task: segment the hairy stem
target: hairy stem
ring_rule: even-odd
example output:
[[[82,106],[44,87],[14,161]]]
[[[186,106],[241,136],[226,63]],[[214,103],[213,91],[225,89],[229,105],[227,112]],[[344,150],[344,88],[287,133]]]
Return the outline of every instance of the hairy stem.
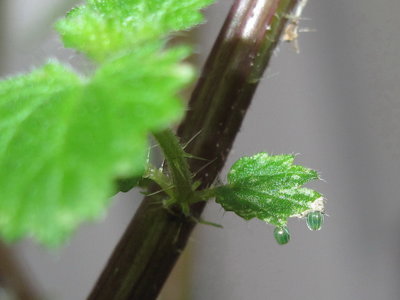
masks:
[[[189,215],[189,204],[194,201],[194,195],[192,187],[192,175],[190,172],[185,156],[185,154],[177,138],[171,130],[167,129],[167,130],[153,134],[162,149],[168,164],[168,168],[172,176],[176,200],[174,199],[182,208],[185,215]]]
[[[236,0],[233,5],[208,59],[190,100],[188,113],[178,130],[178,135],[184,143],[200,132],[185,150],[192,155],[206,159],[209,162],[193,159],[189,161],[189,168],[202,183],[201,188],[209,187],[221,171],[260,79],[268,63],[287,21],[286,16],[290,14],[298,0]],[[156,298],[177,259],[187,243],[190,234],[195,225],[194,218],[198,219],[204,207],[204,201],[190,206],[192,217],[187,217],[181,212],[168,213],[155,198],[146,197],[132,220],[89,297],[90,300],[107,299],[123,300],[127,299],[150,300]]]

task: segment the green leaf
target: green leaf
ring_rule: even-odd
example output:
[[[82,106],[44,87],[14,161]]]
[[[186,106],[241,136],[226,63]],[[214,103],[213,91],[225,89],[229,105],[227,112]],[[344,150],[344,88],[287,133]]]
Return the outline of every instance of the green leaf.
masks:
[[[190,54],[190,49],[182,47],[165,50],[168,33],[187,29],[201,22],[203,18],[199,10],[212,2],[211,0],[89,0],[86,4],[75,8],[63,19],[58,22],[57,27],[66,46],[76,48],[102,64],[90,77],[84,78],[56,62],[52,62],[28,75],[23,75],[0,82],[0,235],[9,240],[28,235],[48,244],[57,244],[83,221],[94,218],[103,212],[116,187],[118,179],[126,179],[124,189],[129,189],[134,182],[128,178],[141,177],[146,163],[147,135],[164,129],[183,115],[184,109],[182,103],[177,95],[193,77],[193,69],[180,62]]]
[[[163,40],[169,33],[188,29],[204,21],[203,17],[199,10],[213,2],[213,0],[110,0],[88,0],[87,4],[75,8],[63,19],[58,22],[56,26],[61,35],[65,45],[71,48],[75,48],[97,61],[103,61],[111,55],[138,47],[150,41]]]
[[[101,66],[91,78],[82,78],[58,63],[52,62],[28,75],[23,75],[0,82],[0,234],[9,241],[27,234],[47,244],[58,244],[82,221],[96,217],[103,212],[115,187],[114,179],[140,175],[145,167],[147,147],[147,136],[149,132],[163,129],[171,122],[179,119],[183,112],[182,103],[176,95],[193,76],[192,68],[177,63],[189,53],[187,48],[176,48],[163,53],[154,48],[140,48],[134,53],[119,57]]]
[[[250,157],[243,157],[236,162],[232,167],[228,175],[228,184],[217,189],[216,194],[217,194],[216,201],[222,205],[225,210],[234,212],[241,217],[247,220],[254,218],[260,219],[274,225],[281,227],[285,225],[289,217],[299,215],[303,216],[307,211],[313,210],[316,204],[320,205],[322,198],[321,194],[313,190],[300,187],[311,180],[319,179],[317,172],[298,165],[293,165],[294,155],[277,155],[271,156],[266,153],[259,153]]]

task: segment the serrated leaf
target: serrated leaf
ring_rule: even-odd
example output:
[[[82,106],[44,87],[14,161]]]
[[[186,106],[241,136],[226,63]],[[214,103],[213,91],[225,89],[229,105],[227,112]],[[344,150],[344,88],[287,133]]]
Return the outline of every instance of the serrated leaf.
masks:
[[[125,51],[140,46],[149,41],[164,39],[168,33],[187,29],[202,22],[203,17],[199,10],[213,2],[213,0],[99,0],[88,0],[87,4],[75,8],[63,19],[58,22],[56,28],[60,33],[65,45],[71,48],[75,48],[97,61],[101,61],[118,52]]]
[[[318,192],[301,186],[308,182],[319,178],[316,171],[297,165],[293,165],[294,155],[275,155],[271,156],[266,153],[259,153],[250,157],[243,157],[236,162],[231,168],[228,174],[228,184],[217,189],[217,194],[216,201],[222,205],[225,210],[234,212],[238,215],[247,220],[257,218],[280,227],[286,224],[289,217],[301,214],[306,211],[311,209],[313,202],[322,197]]]
[[[192,77],[192,69],[178,63],[189,52],[183,47],[160,53],[156,47],[151,51],[146,48],[109,61],[98,69],[92,78],[84,79],[58,63],[52,62],[30,74],[8,79],[0,83],[0,235],[9,240],[28,235],[48,244],[57,244],[84,220],[93,218],[103,212],[115,187],[113,179],[139,175],[143,171],[146,158],[148,132],[164,129],[170,122],[178,119],[183,114],[183,106],[176,95]]]

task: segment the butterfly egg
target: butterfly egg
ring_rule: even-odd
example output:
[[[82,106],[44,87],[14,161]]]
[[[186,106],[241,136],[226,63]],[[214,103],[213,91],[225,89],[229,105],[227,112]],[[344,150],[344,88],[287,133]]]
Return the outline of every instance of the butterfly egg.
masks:
[[[315,231],[320,230],[324,221],[324,215],[319,211],[314,211],[307,214],[307,220],[306,218],[307,225],[309,229]]]
[[[285,226],[281,227],[276,227],[274,231],[274,235],[275,239],[279,245],[283,245],[288,243],[290,239],[290,234],[287,227]]]

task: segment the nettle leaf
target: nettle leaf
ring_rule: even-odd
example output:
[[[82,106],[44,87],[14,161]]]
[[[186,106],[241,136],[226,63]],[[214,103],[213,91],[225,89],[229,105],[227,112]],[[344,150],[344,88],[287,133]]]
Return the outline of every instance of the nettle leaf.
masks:
[[[23,75],[0,82],[0,234],[9,241],[27,234],[47,244],[58,244],[83,220],[94,218],[103,212],[115,187],[114,179],[139,175],[144,171],[147,151],[147,136],[150,131],[160,130],[183,115],[183,105],[176,95],[193,76],[192,69],[179,63],[188,53],[187,48],[178,48],[160,52],[156,48],[151,51],[145,48],[109,61],[100,67],[90,79],[82,78],[58,63],[52,62],[28,75]]]
[[[62,37],[64,44],[68,47],[75,48],[97,61],[103,61],[112,54],[143,45],[148,41],[163,39],[169,33],[188,29],[195,25],[199,24],[203,21],[203,17],[199,10],[215,1],[213,0],[109,0],[89,0],[86,5],[76,7],[63,19],[58,22],[56,26]]]
[[[285,226],[288,218],[297,215],[302,216],[308,212],[314,210],[316,203],[321,203],[323,197],[318,192],[301,186],[312,180],[319,179],[317,172],[299,165],[293,165],[294,155],[269,155],[266,153],[259,153],[250,157],[243,157],[236,162],[231,168],[228,175],[228,184],[217,189],[217,194],[216,201],[222,205],[225,210],[234,212],[238,215],[246,220],[257,218],[279,227]]]
[[[58,244],[82,221],[93,218],[103,212],[110,196],[116,189],[115,185],[125,178],[123,189],[128,190],[134,182],[130,178],[140,178],[145,168],[147,149],[147,137],[150,132],[161,130],[182,117],[185,108],[177,95],[193,77],[193,69],[180,62],[190,54],[190,49],[181,46],[165,50],[167,34],[188,28],[202,22],[203,18],[199,10],[213,1],[210,0],[88,0],[86,5],[78,6],[56,25],[67,47],[75,48],[101,63],[93,75],[85,78],[56,62],[51,62],[30,74],[8,79],[0,83],[0,235],[9,240],[28,235],[48,244]]]

